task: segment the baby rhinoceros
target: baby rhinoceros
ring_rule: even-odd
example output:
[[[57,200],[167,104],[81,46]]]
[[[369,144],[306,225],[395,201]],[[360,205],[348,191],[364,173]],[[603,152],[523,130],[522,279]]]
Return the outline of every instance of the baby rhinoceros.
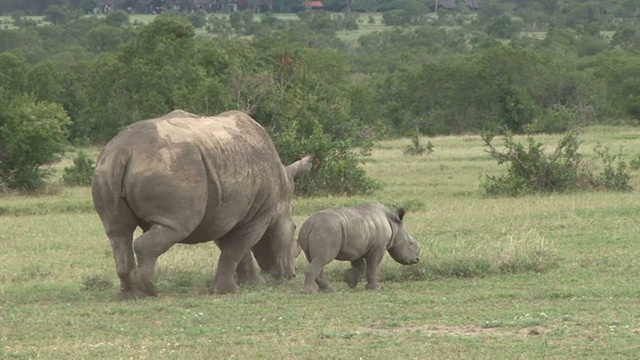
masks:
[[[377,277],[378,268],[386,250],[397,263],[409,265],[419,262],[419,243],[410,236],[403,223],[405,209],[397,208],[395,212],[378,202],[350,207],[337,207],[323,210],[315,213],[304,222],[300,229],[298,241],[309,262],[305,275],[303,292],[310,293],[315,291],[314,281],[322,291],[329,292],[333,290],[323,271],[324,266],[334,260],[350,261],[352,266],[344,277],[350,287],[355,287],[366,272],[367,288],[373,290],[380,288]]]

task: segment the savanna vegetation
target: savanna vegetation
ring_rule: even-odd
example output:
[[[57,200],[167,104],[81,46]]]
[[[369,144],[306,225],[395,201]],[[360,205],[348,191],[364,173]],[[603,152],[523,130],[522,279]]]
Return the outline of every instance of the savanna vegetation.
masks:
[[[460,0],[454,9],[429,10],[428,4],[412,1],[325,1],[343,12],[301,11],[295,15],[265,12],[260,1],[236,12],[170,11],[160,15],[131,14],[119,10],[95,14],[92,1],[2,1],[0,15],[0,244],[0,358],[211,358],[350,358],[606,358],[635,356],[639,327],[632,303],[638,298],[637,200],[640,129],[639,4],[635,1],[485,0],[473,11]],[[386,259],[380,272],[386,289],[373,293],[340,284],[345,264],[333,263],[327,268],[337,294],[300,295],[301,278],[226,297],[207,295],[205,285],[216,266],[217,250],[213,244],[176,247],[160,258],[158,278],[159,297],[126,304],[112,302],[117,282],[111,251],[91,202],[88,185],[99,148],[122,128],[137,120],[161,115],[177,108],[209,116],[232,108],[246,111],[269,131],[285,163],[311,152],[317,161],[312,173],[297,184],[295,215],[299,225],[312,212],[326,207],[372,201],[405,205],[407,228],[424,246],[420,264],[405,268]],[[294,6],[285,0],[277,6]]]
[[[206,288],[215,268],[218,251],[213,244],[175,246],[160,258],[158,266],[158,297],[127,303],[113,301],[118,286],[111,251],[86,187],[64,188],[59,194],[34,197],[15,195],[2,197],[0,223],[1,261],[0,285],[0,358],[90,359],[141,358],[157,359],[254,358],[320,359],[531,358],[566,359],[632,357],[637,353],[638,316],[633,304],[638,298],[638,200],[635,193],[600,191],[514,197],[485,197],[480,190],[480,180],[487,175],[499,175],[506,169],[487,154],[482,137],[475,135],[428,137],[436,149],[428,156],[404,156],[409,139],[380,141],[364,168],[370,176],[385,185],[372,196],[299,197],[293,202],[298,226],[313,212],[329,206],[378,201],[391,205],[403,204],[408,211],[404,222],[423,247],[420,264],[404,267],[385,256],[380,273],[384,288],[377,292],[348,288],[341,278],[349,263],[333,262],[326,268],[337,293],[301,295],[303,275],[284,283],[270,283],[267,288],[243,288],[239,294],[227,296],[208,295]],[[640,130],[630,127],[594,126],[582,133],[585,163],[595,161],[598,141],[627,150],[621,155],[628,157],[635,155],[629,149],[640,140]],[[551,151],[563,135],[535,135],[535,139]],[[59,175],[73,160],[69,155],[56,169]],[[302,255],[297,261],[300,272],[307,264]],[[526,136],[515,135],[513,141],[526,143]],[[632,177],[631,186],[639,187],[638,176]]]
[[[515,133],[556,133],[591,124],[635,124],[640,116],[637,86],[640,70],[636,61],[639,29],[636,2],[530,2],[487,0],[474,12],[460,3],[453,11],[441,8],[435,13],[412,2],[370,3],[367,9],[383,12],[374,16],[355,12],[300,11],[295,18],[249,8],[228,14],[200,11],[169,11],[161,15],[131,15],[121,10],[94,15],[80,2],[8,2],[1,10],[12,15],[2,18],[0,33],[0,93],[0,177],[3,189],[35,190],[45,185],[46,167],[63,153],[65,146],[101,145],[121,128],[136,120],[157,116],[177,108],[205,115],[232,109],[243,109],[269,129],[285,162],[307,153],[315,153],[318,167],[298,186],[301,195],[373,193],[379,186],[363,172],[359,162],[377,140],[416,133],[432,136],[493,131],[498,128]],[[349,2],[351,8],[365,3]]]

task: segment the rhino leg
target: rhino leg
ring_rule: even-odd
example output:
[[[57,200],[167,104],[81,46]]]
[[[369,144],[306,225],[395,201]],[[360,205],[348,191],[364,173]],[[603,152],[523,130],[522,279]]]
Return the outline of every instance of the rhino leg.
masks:
[[[135,260],[132,247],[133,241],[132,236],[118,236],[109,238],[111,244],[116,265],[116,270],[117,274],[120,279],[120,291],[117,295],[117,300],[131,300],[137,298],[133,285],[131,274],[135,267]]]
[[[268,219],[259,219],[243,227],[235,229],[217,241],[217,243],[221,251],[215,276],[210,286],[210,292],[219,294],[236,293],[239,289],[234,279],[239,266],[242,264],[240,274],[244,273],[248,267],[255,267],[251,253],[251,249],[260,239],[266,230],[268,223]],[[249,270],[251,273],[255,270]],[[251,259],[250,263],[247,259]]]
[[[173,226],[153,224],[149,230],[145,232],[133,242],[134,250],[138,260],[138,265],[136,273],[137,277],[136,282],[138,289],[147,295],[155,296],[157,292],[154,284],[155,268],[158,257],[167,251],[170,247],[186,238],[191,231],[190,229],[184,229],[178,226]]]
[[[371,290],[377,290],[381,288],[378,282],[378,269],[384,255],[384,249],[380,250],[374,250],[365,257],[366,265],[366,276],[367,282],[366,289]]]
[[[365,272],[365,261],[363,257],[359,259],[351,262],[351,268],[345,272],[345,280],[350,288],[355,288],[360,281],[361,281],[362,277]]]
[[[316,282],[322,292],[333,292],[334,290],[331,285],[329,281],[326,278],[324,271],[324,269],[321,269],[320,273],[316,279]]]
[[[307,268],[305,272],[305,276],[304,285],[302,291],[304,293],[314,293],[316,290],[315,286],[316,282],[320,287],[330,288],[331,287],[329,283],[324,276],[323,270],[324,266],[330,262],[325,260],[321,258],[314,258],[310,263]]]
[[[261,274],[260,269],[256,266],[252,252],[248,252],[242,259],[236,270],[237,281],[239,285],[246,284],[257,286],[263,286],[267,284],[264,278]]]
[[[135,290],[132,277],[132,273],[136,265],[133,249],[133,234],[137,226],[135,217],[124,203],[120,202],[115,210],[110,211],[104,210],[100,213],[106,232],[108,238],[111,245],[117,274],[120,280],[120,290],[116,297],[117,300],[129,300],[138,298],[142,295]],[[102,209],[106,209],[102,198],[96,198],[96,204]]]

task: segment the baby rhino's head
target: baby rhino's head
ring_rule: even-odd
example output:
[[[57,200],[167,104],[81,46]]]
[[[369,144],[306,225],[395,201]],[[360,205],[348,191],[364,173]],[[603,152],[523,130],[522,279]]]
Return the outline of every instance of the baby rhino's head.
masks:
[[[388,214],[390,224],[392,228],[393,237],[390,242],[391,246],[388,248],[388,252],[395,261],[403,265],[411,265],[419,262],[420,247],[417,241],[409,234],[404,225],[403,220],[406,211],[401,207],[396,209],[397,212]]]

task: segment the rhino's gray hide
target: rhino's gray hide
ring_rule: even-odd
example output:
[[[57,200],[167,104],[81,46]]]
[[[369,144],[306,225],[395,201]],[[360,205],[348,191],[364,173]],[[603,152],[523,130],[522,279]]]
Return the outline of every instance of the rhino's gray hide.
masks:
[[[403,223],[404,209],[399,208],[394,212],[378,202],[350,207],[336,207],[316,212],[304,222],[300,229],[298,241],[309,262],[305,275],[304,292],[314,292],[314,280],[323,292],[333,290],[324,274],[323,267],[334,259],[351,262],[353,268],[345,275],[349,286],[355,287],[364,273],[366,273],[367,289],[378,289],[377,270],[385,252],[389,252],[393,259],[402,264],[413,264],[419,261],[420,246],[409,234]]]
[[[93,200],[113,249],[117,272],[121,281],[120,298],[129,298],[144,294],[154,294],[153,279],[157,258],[176,243],[192,244],[215,240],[221,251],[216,275],[211,285],[211,291],[223,293],[238,291],[236,281],[263,284],[264,280],[253,260],[252,249],[261,267],[269,272],[286,277],[295,275],[294,254],[296,249],[291,206],[294,176],[311,168],[310,156],[284,167],[269,136],[259,124],[242,112],[231,111],[215,116],[203,117],[177,110],[159,118],[136,122],[124,129],[104,147],[98,158],[92,186]],[[139,226],[145,232],[133,242],[133,232]],[[137,274],[135,284],[132,272],[136,265],[134,251],[137,258]]]

